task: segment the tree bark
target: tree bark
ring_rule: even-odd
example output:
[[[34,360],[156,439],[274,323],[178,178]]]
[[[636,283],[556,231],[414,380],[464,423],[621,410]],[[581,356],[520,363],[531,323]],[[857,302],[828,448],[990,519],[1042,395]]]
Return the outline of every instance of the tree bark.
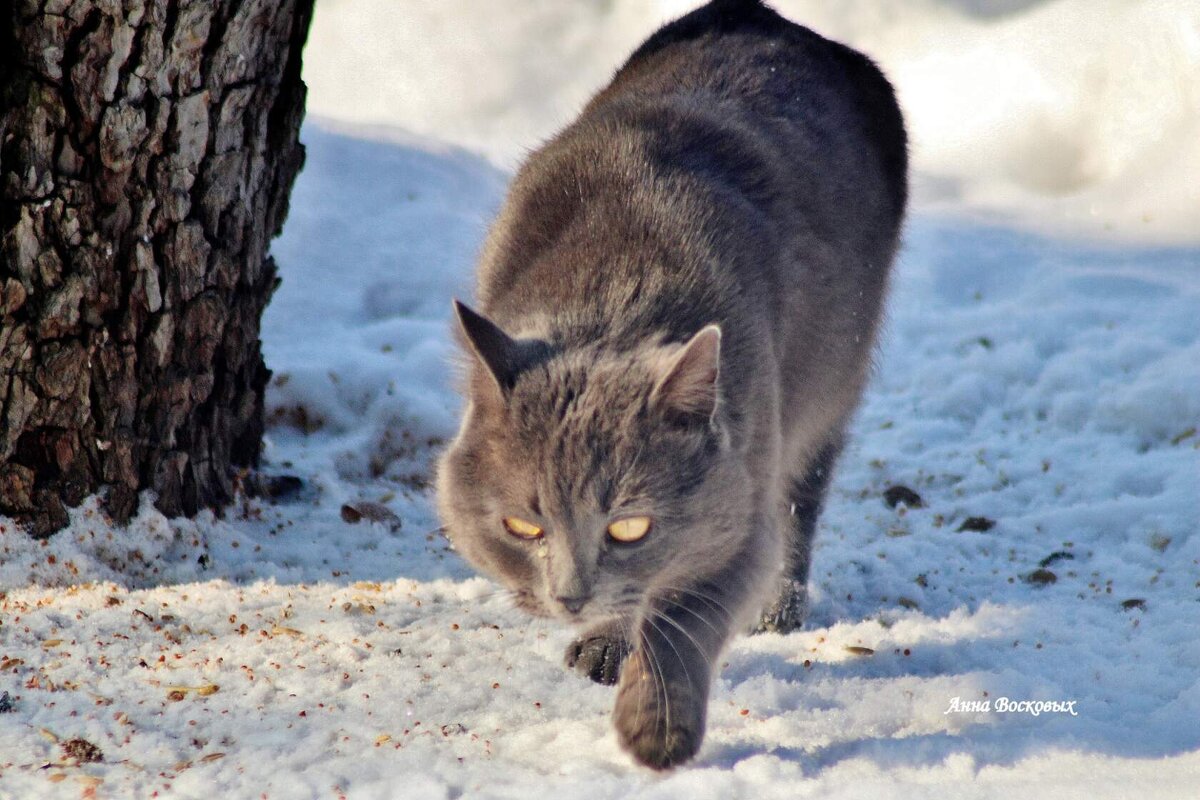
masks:
[[[306,94],[299,70],[313,0],[11,0],[0,6],[0,489],[0,513],[17,518],[36,535],[47,535],[67,524],[67,509],[107,485],[106,508],[116,522],[125,522],[135,509],[139,489],[152,488],[163,513],[189,515],[232,499],[236,471],[257,464],[263,427],[263,393],[269,374],[260,355],[259,319],[278,279],[267,243],[282,229],[291,185],[305,157],[297,138]]]

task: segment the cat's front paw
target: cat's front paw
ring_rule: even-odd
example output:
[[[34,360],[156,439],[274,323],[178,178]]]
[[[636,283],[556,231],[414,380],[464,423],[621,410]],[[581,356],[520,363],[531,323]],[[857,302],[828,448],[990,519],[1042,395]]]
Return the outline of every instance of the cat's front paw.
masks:
[[[614,723],[621,746],[643,765],[656,770],[671,769],[691,759],[698,752],[703,739],[707,698],[695,695],[688,683],[661,680],[648,666],[643,654],[639,652],[632,655],[626,663],[614,711]]]
[[[806,611],[806,587],[800,582],[793,580],[785,580],[777,597],[763,612],[759,622],[753,632],[758,633],[768,632],[786,634],[801,628],[803,623]]]
[[[600,632],[591,632],[574,641],[568,646],[564,658],[565,665],[593,681],[605,685],[616,684],[620,676],[622,664],[632,650],[623,635],[617,632],[608,630]]]

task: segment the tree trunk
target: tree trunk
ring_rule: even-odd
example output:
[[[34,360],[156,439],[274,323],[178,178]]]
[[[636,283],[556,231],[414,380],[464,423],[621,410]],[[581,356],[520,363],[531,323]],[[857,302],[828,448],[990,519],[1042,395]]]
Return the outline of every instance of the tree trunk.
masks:
[[[8,0],[0,10],[0,512],[24,522],[35,535],[48,535],[67,523],[66,509],[106,485],[108,513],[119,523],[130,518],[140,489],[154,489],[159,509],[170,515],[187,514],[231,500],[236,471],[257,464],[263,425],[263,393],[269,374],[260,355],[259,319],[278,279],[267,245],[283,226],[291,184],[304,160],[297,138],[306,94],[299,68],[313,0]]]

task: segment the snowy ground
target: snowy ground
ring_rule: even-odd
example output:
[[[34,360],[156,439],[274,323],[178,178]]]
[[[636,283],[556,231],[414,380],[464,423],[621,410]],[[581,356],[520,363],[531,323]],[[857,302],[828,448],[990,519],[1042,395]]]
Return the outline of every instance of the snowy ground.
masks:
[[[287,231],[274,248],[285,278],[263,322],[271,383],[268,471],[304,478],[301,494],[275,503],[246,499],[220,519],[165,521],[147,503],[130,531],[112,531],[93,500],[77,511],[69,532],[34,544],[0,519],[0,685],[14,709],[0,715],[0,798],[64,797],[415,798],[558,796],[688,798],[1029,796],[1195,798],[1200,766],[1200,247],[1035,235],[1015,211],[1003,226],[967,220],[970,204],[925,204],[912,221],[898,269],[880,367],[835,480],[815,557],[811,622],[801,634],[742,639],[731,648],[714,692],[708,737],[696,764],[664,777],[638,770],[618,749],[607,718],[613,694],[560,669],[568,632],[522,618],[487,581],[473,576],[438,537],[427,484],[431,456],[454,428],[457,402],[449,387],[448,297],[468,294],[473,252],[504,187],[505,173],[481,157],[424,137],[324,121],[305,127],[310,160],[297,185]],[[953,702],[1001,699],[1072,701],[1077,714],[944,713]],[[897,485],[920,494],[923,508],[887,507],[884,494]],[[1187,241],[1187,226],[1175,226],[1161,241]]]

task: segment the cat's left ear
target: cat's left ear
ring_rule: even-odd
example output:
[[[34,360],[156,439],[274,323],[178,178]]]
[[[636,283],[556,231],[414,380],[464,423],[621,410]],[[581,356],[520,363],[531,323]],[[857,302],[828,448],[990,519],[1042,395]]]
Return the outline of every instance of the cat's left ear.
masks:
[[[711,421],[717,407],[721,340],[722,336],[720,327],[714,323],[700,330],[675,354],[667,361],[662,374],[652,391],[652,402],[667,413],[679,416],[688,421],[703,422]]]
[[[456,299],[454,307],[461,329],[470,348],[488,370],[502,394],[507,395],[520,373],[531,366],[544,356],[546,348],[542,342],[512,338],[493,322]]]

